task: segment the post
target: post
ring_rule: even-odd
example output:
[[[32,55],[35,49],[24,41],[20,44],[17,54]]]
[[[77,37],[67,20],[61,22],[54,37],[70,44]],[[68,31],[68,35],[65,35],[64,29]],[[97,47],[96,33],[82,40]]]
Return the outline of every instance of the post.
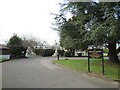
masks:
[[[88,54],[88,72],[90,72],[90,59]]]
[[[103,76],[105,74],[104,69],[104,60],[103,53],[103,49],[102,51],[102,70]]]
[[[102,57],[102,70],[103,76],[105,74],[104,71],[104,59]]]
[[[57,55],[57,60],[59,60],[59,52]]]

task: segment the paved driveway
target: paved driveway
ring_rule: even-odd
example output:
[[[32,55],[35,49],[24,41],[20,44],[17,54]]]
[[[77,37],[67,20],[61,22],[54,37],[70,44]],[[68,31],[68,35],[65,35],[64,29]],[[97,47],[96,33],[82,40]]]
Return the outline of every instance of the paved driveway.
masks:
[[[76,72],[62,68],[58,66],[51,63],[51,60],[55,60],[57,58],[49,57],[28,57],[30,58],[15,60],[10,61],[2,63],[2,80],[3,78],[2,87],[5,88],[118,88],[118,85],[115,83],[106,81],[96,78],[88,76],[86,76],[78,72]]]
[[[2,89],[2,63],[0,63],[0,90]]]

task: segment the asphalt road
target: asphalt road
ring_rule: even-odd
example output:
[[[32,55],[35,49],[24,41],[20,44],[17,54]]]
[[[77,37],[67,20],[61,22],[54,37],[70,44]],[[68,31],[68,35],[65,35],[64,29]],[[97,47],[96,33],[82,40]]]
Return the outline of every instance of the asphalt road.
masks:
[[[52,64],[51,60],[55,60],[57,58],[49,57],[28,57],[30,58],[16,60],[8,61],[3,63],[2,66],[2,88],[118,88],[118,87],[117,83],[110,82],[100,79],[82,74],[79,72],[75,72],[58,66],[54,64]]]
[[[0,63],[0,90],[2,89],[2,63]]]

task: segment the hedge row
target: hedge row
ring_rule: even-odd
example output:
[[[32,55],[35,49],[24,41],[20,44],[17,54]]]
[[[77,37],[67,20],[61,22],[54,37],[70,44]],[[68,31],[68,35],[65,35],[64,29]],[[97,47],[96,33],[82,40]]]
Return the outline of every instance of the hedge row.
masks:
[[[48,56],[52,56],[54,54],[55,50],[51,49],[36,49],[33,51],[37,54],[35,55],[40,55],[44,57]],[[66,52],[63,50],[58,50],[58,54],[59,52],[60,56],[71,57],[71,53],[70,52]],[[78,57],[81,57],[82,55],[82,53],[77,53]]]
[[[40,55],[44,57],[48,56],[52,56],[54,54],[55,50],[51,49],[36,49],[33,51],[37,54],[35,55]],[[64,54],[64,50],[58,50],[58,52],[62,57]]]

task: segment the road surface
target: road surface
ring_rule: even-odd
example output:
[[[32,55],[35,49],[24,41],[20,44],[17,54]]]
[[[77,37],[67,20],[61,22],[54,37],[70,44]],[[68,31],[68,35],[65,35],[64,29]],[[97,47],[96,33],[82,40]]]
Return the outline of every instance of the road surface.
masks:
[[[93,77],[84,75],[79,72],[75,72],[71,70],[66,69],[58,66],[52,63],[51,60],[55,60],[57,58],[49,57],[37,57],[33,56],[25,59],[11,60],[12,61],[3,62],[2,67],[2,88],[118,88],[118,87],[117,83],[111,82],[110,82]]]

